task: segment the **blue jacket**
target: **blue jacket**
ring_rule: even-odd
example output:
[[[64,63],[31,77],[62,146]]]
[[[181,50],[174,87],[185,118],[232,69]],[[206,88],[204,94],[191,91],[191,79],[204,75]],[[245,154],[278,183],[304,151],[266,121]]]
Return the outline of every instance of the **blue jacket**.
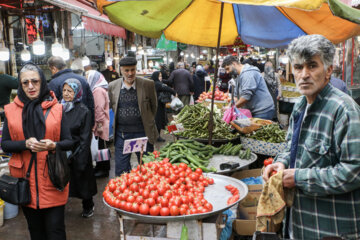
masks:
[[[349,94],[347,88],[347,87],[344,81],[338,78],[331,76],[330,82],[332,85],[345,93]]]
[[[274,103],[264,80],[258,68],[248,65],[250,64],[245,64],[240,75],[236,79],[235,96],[245,98],[248,102],[243,107],[249,109],[252,115],[257,115],[265,113],[275,109]]]
[[[62,98],[62,86],[65,81],[70,78],[74,78],[80,81],[83,89],[82,101],[81,102],[90,110],[92,122],[91,126],[94,126],[94,100],[92,92],[89,85],[84,77],[74,73],[71,69],[65,69],[60,71],[53,75],[51,80],[48,86],[50,90],[54,91],[55,95],[59,102]]]

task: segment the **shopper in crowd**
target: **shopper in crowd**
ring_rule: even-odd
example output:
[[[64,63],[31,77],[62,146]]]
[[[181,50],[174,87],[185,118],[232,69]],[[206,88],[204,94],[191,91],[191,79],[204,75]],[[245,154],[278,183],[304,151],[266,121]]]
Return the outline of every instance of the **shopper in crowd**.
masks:
[[[262,177],[267,181],[272,171],[283,171],[283,179],[282,183],[284,188],[294,189],[294,199],[292,207],[288,209],[285,232],[285,238],[298,239],[322,239],[329,236],[338,237],[345,239],[360,239],[360,233],[360,151],[359,147],[360,143],[360,108],[350,96],[329,84],[333,68],[332,64],[335,52],[335,46],[327,39],[320,35],[306,35],[293,40],[290,44],[287,51],[293,71],[298,89],[303,96],[300,101],[295,104],[291,117],[287,136],[288,146],[284,152],[277,155],[273,164],[267,166]]]
[[[175,70],[175,66],[174,62],[170,62],[169,67],[169,74],[170,74]]]
[[[154,80],[155,84],[156,93],[158,101],[158,105],[156,114],[155,119],[156,126],[159,134],[157,141],[162,142],[166,141],[164,139],[160,137],[161,129],[165,129],[166,125],[167,127],[168,119],[166,113],[166,108],[165,104],[161,99],[160,95],[163,94],[176,95],[176,92],[171,88],[166,85],[166,84],[162,83],[162,73],[159,71],[157,71],[152,74],[151,79]]]
[[[109,103],[108,88],[108,84],[104,77],[100,72],[94,70],[90,70],[86,72],[86,77],[92,91],[94,97],[95,109],[95,124],[93,130],[95,137],[98,138],[98,149],[106,149],[106,141],[109,141],[109,125],[110,121],[109,112]],[[105,177],[109,176],[110,165],[110,161],[97,161],[95,169],[95,177]]]
[[[105,78],[108,83],[109,83],[119,78],[119,75],[114,68],[112,64],[112,61],[111,64],[107,65],[107,68],[103,71],[101,73]]]
[[[167,66],[166,64],[162,64],[160,68],[160,71],[162,75],[162,79],[164,80],[168,79],[169,75],[169,71]]]
[[[74,73],[71,69],[66,69],[66,64],[64,60],[60,57],[56,56],[53,56],[48,59],[48,66],[52,74],[52,78],[48,86],[50,90],[54,91],[55,95],[56,95],[57,99],[62,99],[62,86],[66,79],[73,78],[77,79],[81,82],[83,91],[82,102],[87,106],[90,111],[92,118],[92,126],[94,123],[94,100],[92,92],[89,85],[84,77]]]
[[[71,159],[70,167],[71,171],[70,186],[70,191],[69,196],[82,199],[82,217],[88,218],[94,214],[94,206],[93,197],[97,192],[97,188],[96,181],[93,170],[91,152],[90,148],[92,135],[91,117],[91,113],[83,103],[81,103],[82,91],[82,87],[80,81],[74,78],[70,78],[65,81],[63,85],[63,90],[61,103],[64,109],[64,114],[68,122],[67,128],[69,129],[74,143],[71,150],[72,152],[70,159]]]
[[[18,82],[17,78],[14,77],[7,74],[0,74],[0,109],[4,109],[3,108],[6,104],[10,103],[10,97],[12,89],[17,89],[18,87]]]
[[[194,94],[193,96],[195,101],[198,100],[199,97],[201,93],[205,91],[205,78],[207,75],[207,74],[204,69],[201,65],[198,65],[195,70],[195,72],[193,75],[194,90]]]
[[[281,83],[279,78],[277,74],[274,70],[273,65],[271,61],[267,61],[265,64],[263,75],[265,81],[271,96],[273,100],[275,109],[274,120],[277,121],[278,117],[277,118],[278,110],[278,101],[280,98],[282,93],[281,88]]]
[[[70,150],[72,143],[71,137],[66,119],[63,113],[63,107],[58,102],[54,93],[49,90],[45,77],[41,69],[35,65],[30,63],[23,66],[19,74],[19,81],[18,94],[13,103],[6,105],[1,146],[4,151],[12,154],[9,164],[10,173],[13,177],[20,178],[24,178],[30,163],[32,163],[29,180],[30,184],[31,198],[31,202],[27,205],[21,207],[27,221],[30,234],[32,240],[42,239],[61,240],[66,239],[64,215],[65,205],[68,199],[69,188],[68,184],[63,191],[59,191],[52,183],[48,174],[46,162],[48,151],[54,151],[57,146],[64,150]]]
[[[228,82],[230,81],[231,77],[232,76],[228,73],[227,73],[225,69],[221,67],[219,70],[219,78],[221,81],[220,85],[219,90],[225,93],[226,91],[227,93],[229,88],[229,84]]]
[[[179,62],[177,65],[177,69],[172,72],[169,78],[166,82],[164,81],[166,83],[173,87],[182,103],[185,105],[189,105],[190,101],[190,97],[194,92],[194,86],[192,77],[190,73],[190,72],[183,68],[185,67],[185,66],[183,62]]]
[[[205,72],[210,75],[210,74],[214,74],[213,62],[210,60],[210,63],[206,63],[204,67]]]
[[[136,66],[137,62],[134,57],[125,57],[120,60],[120,68],[123,78],[120,78],[119,81],[114,81],[109,84],[109,92],[110,104],[114,112],[115,158],[115,175],[118,176],[125,172],[129,172],[131,168],[130,162],[131,154],[123,154],[123,149],[125,140],[143,137],[148,137],[146,152],[152,152],[154,148],[153,145],[158,137],[158,133],[155,122],[155,117],[157,110],[157,100],[154,81],[139,77],[136,76]],[[139,161],[140,154],[136,153]]]
[[[237,99],[235,103],[237,108],[245,108],[249,109],[253,117],[271,120],[274,118],[275,110],[274,103],[264,80],[258,68],[251,66],[247,64],[244,65],[238,62],[237,58],[233,56],[228,56],[223,60],[222,66],[227,71],[225,72],[230,73],[233,75],[237,75],[236,81],[236,85],[234,95]]]
[[[330,81],[331,84],[335,87],[347,94],[349,94],[348,90],[344,81],[340,79],[333,76],[331,76]]]

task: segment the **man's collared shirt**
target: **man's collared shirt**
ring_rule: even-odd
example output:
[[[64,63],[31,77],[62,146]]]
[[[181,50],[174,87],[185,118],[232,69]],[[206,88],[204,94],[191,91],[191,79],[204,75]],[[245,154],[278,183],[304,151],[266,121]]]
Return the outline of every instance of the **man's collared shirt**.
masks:
[[[295,165],[295,190],[294,203],[291,210],[293,234],[295,239],[321,239],[325,236],[341,236],[347,239],[360,239],[360,126],[360,108],[351,97],[332,86],[328,84],[318,95],[309,108],[307,114],[304,118],[300,132]],[[304,95],[295,105],[290,120],[289,130],[286,139],[288,144],[285,151],[277,155],[275,162],[282,162],[288,169],[290,161],[291,140],[293,135],[294,119],[306,108],[307,102]]]
[[[136,89],[136,84],[134,80],[134,83],[130,86],[127,85],[123,82],[121,89],[131,90],[129,89],[133,88],[135,91]]]

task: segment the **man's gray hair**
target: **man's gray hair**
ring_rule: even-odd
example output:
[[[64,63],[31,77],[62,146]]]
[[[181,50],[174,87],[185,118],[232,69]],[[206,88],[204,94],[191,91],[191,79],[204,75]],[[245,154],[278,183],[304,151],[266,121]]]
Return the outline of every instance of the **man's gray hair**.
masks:
[[[287,55],[292,63],[300,61],[305,62],[309,61],[313,56],[319,56],[322,61],[324,65],[325,70],[333,64],[333,60],[335,53],[335,47],[328,39],[321,35],[305,35],[293,40],[289,45],[287,51]]]
[[[181,69],[179,68],[184,68],[185,66],[183,62],[178,62],[177,65],[178,68]]]
[[[62,57],[57,56],[53,56],[49,58],[47,62],[49,67],[54,67],[59,70],[59,71],[64,69],[66,66],[66,64]]]

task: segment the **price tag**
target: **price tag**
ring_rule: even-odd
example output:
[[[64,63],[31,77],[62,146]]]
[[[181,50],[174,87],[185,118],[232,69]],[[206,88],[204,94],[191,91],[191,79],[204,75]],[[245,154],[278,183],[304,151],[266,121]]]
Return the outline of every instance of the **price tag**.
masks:
[[[175,133],[184,131],[185,129],[181,123],[173,125],[171,125],[167,126],[169,133],[173,133],[171,132]]]
[[[147,137],[143,137],[141,138],[129,139],[125,140],[123,150],[123,154],[126,154],[136,152],[141,152],[142,149],[144,153],[146,150],[148,139]]]

